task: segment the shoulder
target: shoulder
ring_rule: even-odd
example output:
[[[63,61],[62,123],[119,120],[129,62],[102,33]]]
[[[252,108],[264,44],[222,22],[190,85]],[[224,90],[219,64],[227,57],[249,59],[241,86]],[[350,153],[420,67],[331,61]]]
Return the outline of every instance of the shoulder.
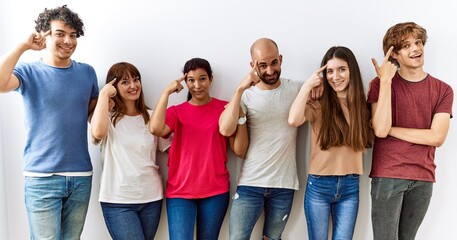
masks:
[[[216,105],[221,105],[226,106],[224,105],[228,104],[228,102],[224,100],[219,100],[221,99],[215,98],[213,96],[213,100],[212,103]]]
[[[86,63],[80,62],[74,61],[76,60],[70,60],[72,61],[72,65],[75,69],[80,70],[87,71],[95,74],[95,69],[90,65]]]

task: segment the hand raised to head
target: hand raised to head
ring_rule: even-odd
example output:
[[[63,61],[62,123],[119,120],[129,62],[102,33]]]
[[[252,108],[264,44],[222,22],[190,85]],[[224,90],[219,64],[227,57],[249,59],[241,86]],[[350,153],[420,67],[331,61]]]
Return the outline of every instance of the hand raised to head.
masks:
[[[46,31],[48,32],[39,32],[41,33],[36,32],[31,34],[27,40],[26,45],[27,45],[29,49],[37,50],[41,50],[45,48],[46,48],[46,37],[50,35],[51,34],[51,30]]]
[[[114,97],[117,93],[117,91],[114,85],[116,78],[113,79],[113,80],[108,83],[100,90],[100,94],[103,94],[110,98]]]
[[[324,66],[320,68],[315,72],[311,75],[305,83],[306,84],[312,88],[310,93],[309,96],[310,99],[315,100],[320,98],[323,92],[324,88],[323,84],[323,80],[324,80],[321,74],[327,67],[327,65],[324,65]]]
[[[181,82],[186,80],[187,76],[187,74],[184,75],[184,76],[176,80],[172,81],[170,85],[166,88],[166,91],[169,93],[167,94],[178,93],[183,89],[183,86]]]
[[[391,80],[392,78],[395,74],[397,70],[397,66],[390,61],[389,60],[390,57],[394,48],[395,47],[391,46],[386,54],[380,67],[377,62],[374,58],[371,59],[375,69],[378,78],[386,80]]]
[[[252,68],[250,72],[243,80],[240,85],[240,89],[241,88],[244,90],[250,88],[250,87],[255,85],[261,81],[260,76],[259,78],[258,64],[257,59],[254,63]]]

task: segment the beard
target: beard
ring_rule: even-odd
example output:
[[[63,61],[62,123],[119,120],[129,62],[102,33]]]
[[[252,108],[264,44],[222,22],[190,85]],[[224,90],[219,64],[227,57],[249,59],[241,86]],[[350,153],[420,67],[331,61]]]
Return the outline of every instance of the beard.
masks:
[[[258,77],[262,80],[261,81],[268,85],[273,85],[278,82],[278,81],[280,77],[281,71],[276,71],[271,75],[269,75],[265,73]],[[271,76],[276,76],[272,78]]]

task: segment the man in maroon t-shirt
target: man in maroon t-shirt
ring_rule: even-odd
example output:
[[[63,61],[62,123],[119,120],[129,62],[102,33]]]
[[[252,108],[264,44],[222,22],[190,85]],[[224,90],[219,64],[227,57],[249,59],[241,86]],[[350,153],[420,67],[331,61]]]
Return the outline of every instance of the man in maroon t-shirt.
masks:
[[[412,22],[407,22],[394,25],[386,33],[383,40],[383,49],[386,56],[380,67],[372,58],[378,76],[371,82],[367,102],[371,104],[373,117],[372,124],[376,136],[373,151],[373,160],[370,176],[372,180],[372,215],[374,240],[397,239],[414,239],[418,229],[427,211],[432,194],[436,166],[434,162],[435,148],[442,145],[447,135],[452,114],[453,90],[449,85],[435,78],[423,70],[424,60],[424,46],[427,39],[426,29]]]

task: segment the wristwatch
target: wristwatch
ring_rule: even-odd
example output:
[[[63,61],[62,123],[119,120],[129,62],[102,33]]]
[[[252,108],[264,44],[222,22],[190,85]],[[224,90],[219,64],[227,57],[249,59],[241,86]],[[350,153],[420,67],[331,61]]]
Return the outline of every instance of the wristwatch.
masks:
[[[241,125],[245,124],[247,120],[246,115],[239,117],[238,122],[239,125]]]

